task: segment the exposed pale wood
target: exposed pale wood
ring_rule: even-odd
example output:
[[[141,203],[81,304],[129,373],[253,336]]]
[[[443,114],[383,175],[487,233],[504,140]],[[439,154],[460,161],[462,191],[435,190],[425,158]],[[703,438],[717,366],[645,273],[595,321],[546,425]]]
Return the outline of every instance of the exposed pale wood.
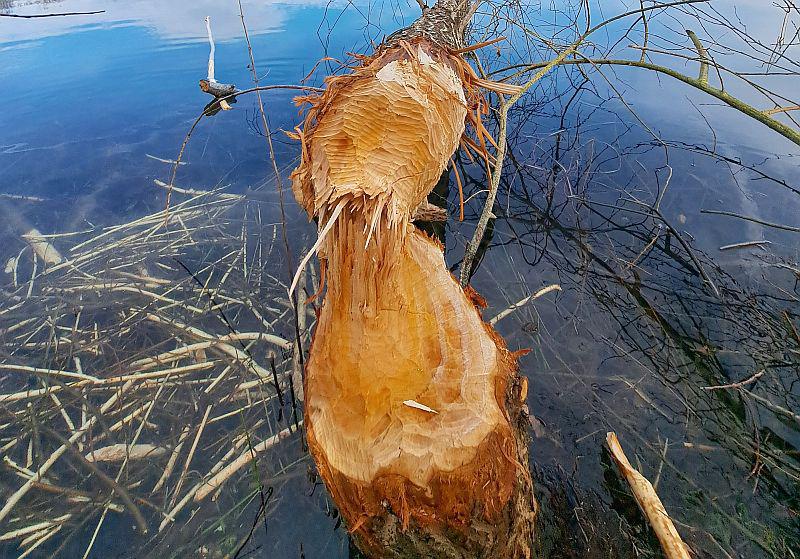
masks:
[[[650,482],[631,465],[624,452],[615,433],[609,432],[607,436],[607,443],[613,458],[623,476],[628,483],[637,502],[659,540],[666,559],[690,559],[688,548],[683,542],[674,525]]]
[[[362,551],[373,557],[529,557],[535,511],[524,432],[524,388],[516,373],[516,360],[496,333],[482,319],[471,294],[461,289],[445,265],[441,246],[413,227],[412,219],[449,162],[464,132],[466,113],[463,61],[424,38],[382,50],[351,75],[328,79],[329,91],[314,99],[302,132],[303,158],[293,177],[293,191],[310,215],[317,216],[322,231],[315,249],[326,263],[327,288],[309,356],[305,381],[306,427],[309,446],[322,477]]]
[[[163,455],[167,452],[166,448],[161,447],[150,444],[143,444],[129,445],[120,443],[93,450],[85,456],[86,460],[90,462],[120,462],[127,459],[129,460],[152,459]]]
[[[488,321],[489,324],[493,326],[498,322],[514,312],[517,309],[542,296],[553,291],[561,291],[561,286],[557,284],[552,284],[541,289],[529,296],[527,296],[518,301],[507,308]]]
[[[201,90],[212,95],[216,98],[226,97],[236,92],[236,87],[232,84],[226,84],[215,81],[215,44],[211,28],[210,17],[206,15],[205,22],[210,48],[208,66],[207,78],[200,80],[199,85]],[[226,110],[230,108],[223,106],[222,108]],[[225,103],[224,99],[221,103]]]
[[[719,249],[721,251],[743,248],[758,247],[765,245],[771,244],[771,241],[765,240],[758,241],[749,241],[731,244],[720,246]]]
[[[201,501],[208,495],[220,487],[231,477],[243,467],[254,462],[258,455],[273,447],[281,441],[289,437],[295,431],[293,427],[283,430],[248,449],[212,477],[206,481],[202,482],[201,486],[194,495],[194,501]]]
[[[430,203],[426,200],[423,201],[415,210],[412,217],[412,221],[447,221],[447,210],[445,209]]]
[[[23,239],[29,244],[38,257],[44,261],[48,265],[56,265],[61,263],[64,259],[56,247],[45,238],[38,229],[34,228],[22,235]]]

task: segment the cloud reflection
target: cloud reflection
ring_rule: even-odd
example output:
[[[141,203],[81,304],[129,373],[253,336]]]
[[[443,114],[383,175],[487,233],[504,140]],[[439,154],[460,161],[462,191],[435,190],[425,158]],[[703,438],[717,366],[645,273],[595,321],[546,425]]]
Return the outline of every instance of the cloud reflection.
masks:
[[[0,18],[0,43],[30,40],[69,33],[81,26],[95,26],[112,27],[116,25],[133,24],[149,28],[163,38],[182,41],[205,40],[206,36],[204,17],[211,16],[215,40],[222,41],[239,38],[243,34],[236,1],[222,2],[218,0],[193,0],[188,2],[149,0],[108,0],[104,2],[93,0],[0,0],[0,12],[20,14],[36,14],[70,12],[87,12],[105,8],[104,13],[94,15],[30,19]],[[281,31],[284,27],[288,12],[292,7],[329,5],[325,0],[242,0],[249,31],[253,34]]]

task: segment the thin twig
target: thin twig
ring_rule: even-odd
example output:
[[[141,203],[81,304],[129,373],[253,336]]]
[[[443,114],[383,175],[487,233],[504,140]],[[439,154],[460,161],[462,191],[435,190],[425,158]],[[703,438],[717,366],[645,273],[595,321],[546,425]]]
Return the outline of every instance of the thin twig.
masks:
[[[703,387],[703,389],[708,391],[724,389],[731,389],[740,388],[754,382],[760,378],[765,374],[766,370],[761,370],[744,380],[730,384],[710,386]]]
[[[206,409],[202,419],[200,423],[195,437],[186,459],[184,465],[173,493],[172,503],[174,504],[175,500],[179,494],[186,476],[189,467],[204,429],[213,405],[209,404]]]
[[[736,249],[745,248],[756,246],[761,246],[771,244],[771,241],[765,240],[759,241],[749,241],[720,246],[719,249],[721,251]]]
[[[713,210],[701,209],[700,212],[704,214],[723,215],[737,218],[756,223],[769,227],[794,232],[800,232],[800,227],[797,227],[786,225],[769,222],[756,218],[739,214],[733,212],[718,210]]]
[[[249,448],[242,454],[212,477],[202,483],[202,487],[194,494],[194,502],[202,501],[209,494],[214,491],[227,481],[232,476],[243,467],[256,459],[256,456],[275,446],[279,442],[289,437],[296,430],[287,427],[275,435]],[[301,420],[298,424],[302,424]]]
[[[487,322],[492,326],[493,326],[519,308],[525,306],[527,303],[553,291],[560,291],[562,290],[561,286],[557,284],[552,284],[554,285],[547,286],[539,290],[533,294],[523,298],[499,313]]]

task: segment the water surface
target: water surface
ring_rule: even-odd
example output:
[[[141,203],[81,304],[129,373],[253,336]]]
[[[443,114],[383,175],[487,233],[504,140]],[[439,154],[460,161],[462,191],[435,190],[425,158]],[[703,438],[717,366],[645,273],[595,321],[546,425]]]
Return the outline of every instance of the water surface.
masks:
[[[703,557],[786,557],[799,540],[798,387],[798,234],[700,210],[725,210],[800,228],[798,146],[676,82],[627,68],[607,72],[628,103],[620,102],[603,78],[584,83],[578,71],[567,69],[542,82],[513,114],[512,149],[486,249],[472,283],[487,299],[486,319],[553,282],[563,288],[516,310],[496,326],[512,350],[532,349],[519,365],[530,382],[531,459],[547,521],[542,535],[560,552],[572,547],[589,557],[611,546],[619,555],[656,547],[602,447],[606,431],[615,430],[645,476],[659,479],[659,491],[688,543]],[[216,78],[243,88],[250,86],[249,59],[236,2],[77,1],[0,2],[2,12],[27,13],[105,10],[102,14],[29,20],[0,18],[0,74],[5,94],[0,126],[0,207],[6,215],[0,259],[3,263],[24,248],[14,221],[50,233],[96,230],[164,209],[166,193],[152,181],[168,181],[174,159],[191,124],[209,100],[196,83],[206,75],[208,51],[204,17],[210,15],[216,41]],[[82,519],[35,552],[74,557],[128,557],[150,555],[218,557],[230,553],[253,531],[239,557],[349,557],[346,534],[298,435],[294,435],[259,461],[259,474],[233,481],[216,503],[182,512],[173,529],[141,535],[126,516],[113,513],[97,528],[99,516]],[[344,60],[349,52],[370,52],[371,44],[415,17],[416,5],[307,2],[264,3],[243,2],[259,77],[264,84],[298,84],[325,55]],[[281,241],[279,199],[254,96],[240,98],[232,110],[204,120],[192,137],[177,175],[177,187],[258,194],[256,205],[239,217],[253,240],[273,239],[261,273],[285,280],[288,269]],[[459,159],[469,198],[463,224],[451,217],[444,232],[448,263],[456,270],[484,200],[485,174],[462,155]],[[290,91],[264,93],[277,164],[285,180],[299,153],[297,144],[282,134],[300,122]],[[783,14],[756,1],[738,1],[737,14],[752,35],[771,42]],[[294,263],[313,241],[313,229],[286,192],[287,241]],[[197,448],[220,451],[242,431],[236,417],[208,432]],[[249,410],[247,417],[269,416],[269,435],[291,424],[290,407]],[[268,308],[281,289],[244,278],[240,287]],[[543,30],[561,21],[555,6],[527,6],[526,15]],[[202,273],[216,247],[201,245],[185,265]],[[749,377],[765,372],[748,390],[703,390]],[[284,311],[272,325],[273,332],[292,340],[293,320]],[[771,242],[764,248],[719,251],[720,246],[754,240]],[[21,484],[8,467],[2,472],[4,497]],[[771,85],[791,93],[795,76],[774,77]],[[452,183],[447,197],[451,216],[458,215],[458,192]],[[18,390],[19,377],[0,377],[1,392]],[[214,465],[201,459],[188,472],[191,481]],[[316,84],[338,64],[328,60],[308,83]],[[154,471],[136,473],[152,485],[164,461],[153,461]],[[145,511],[152,527],[162,522],[163,511]],[[607,2],[604,14],[625,8],[622,2]],[[237,329],[257,328],[251,317],[235,324]],[[0,554],[18,556],[17,545],[7,544]],[[659,218],[647,209],[660,195]],[[205,402],[191,407],[200,423]],[[501,63],[482,53],[487,68]],[[171,439],[181,432],[178,422],[168,430]],[[666,20],[661,31],[686,22]],[[748,90],[731,84],[732,91],[749,97]],[[261,506],[267,512],[252,531]]]

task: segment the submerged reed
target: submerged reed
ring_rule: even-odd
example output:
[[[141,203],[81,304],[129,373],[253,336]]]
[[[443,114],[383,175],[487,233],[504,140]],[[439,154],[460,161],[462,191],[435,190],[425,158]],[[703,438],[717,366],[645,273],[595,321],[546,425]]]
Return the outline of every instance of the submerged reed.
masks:
[[[167,226],[163,210],[114,227],[72,234],[41,236],[8,265],[0,297],[0,447],[4,503],[0,511],[0,545],[16,545],[20,558],[45,549],[55,555],[77,535],[87,556],[110,517],[132,521],[138,534],[147,534],[156,546],[173,532],[188,541],[187,524],[231,482],[253,476],[252,464],[285,440],[299,441],[290,377],[295,368],[292,342],[281,334],[292,313],[283,283],[270,273],[282,264],[273,250],[278,225],[262,223],[262,203],[230,193],[175,189],[184,199],[170,207]],[[64,259],[46,264],[38,255],[43,242],[56,247]],[[245,497],[246,503],[258,496],[258,491]],[[199,553],[199,542],[186,552]]]

